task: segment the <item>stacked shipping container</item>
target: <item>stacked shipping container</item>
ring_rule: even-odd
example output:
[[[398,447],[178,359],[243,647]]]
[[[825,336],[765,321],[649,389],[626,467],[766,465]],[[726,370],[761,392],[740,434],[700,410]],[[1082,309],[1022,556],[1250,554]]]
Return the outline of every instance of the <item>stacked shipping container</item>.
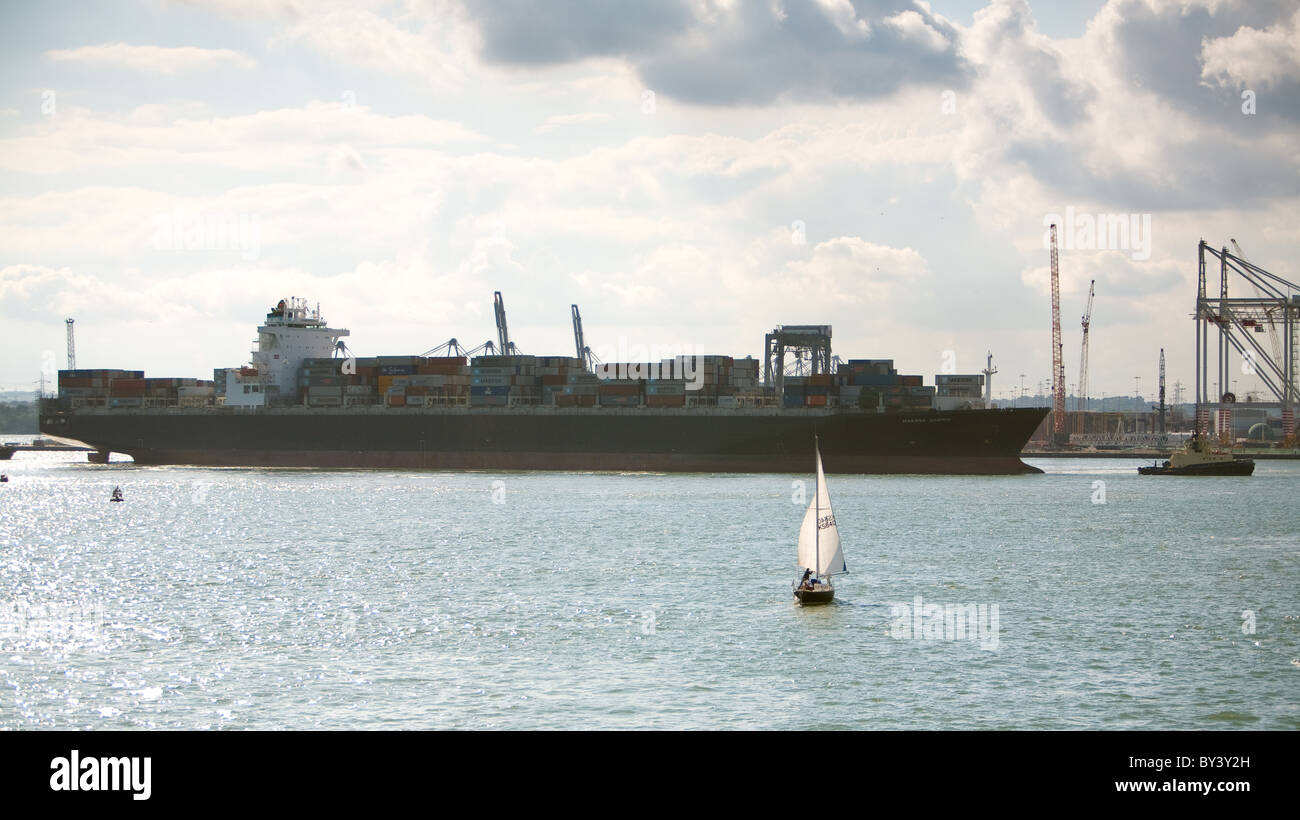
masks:
[[[934,387],[923,387],[921,375],[900,375],[894,367],[893,360],[863,360],[852,360],[840,365],[837,375],[840,379],[839,396],[841,405],[853,408],[894,410],[909,409],[930,409],[934,403]]]
[[[58,389],[60,398],[69,400],[73,406],[112,407],[186,406],[211,404],[214,396],[214,382],[188,378],[145,378],[144,372],[113,369],[78,369],[58,371]]]
[[[313,407],[335,407],[383,403],[388,407],[458,405],[484,407],[540,404],[563,407],[731,407],[768,400],[759,383],[759,361],[722,356],[678,357],[657,362],[603,364],[595,374],[588,372],[582,358],[519,356],[446,357],[392,356],[346,359],[305,359],[293,388],[299,402]],[[899,375],[892,360],[861,359],[842,363],[836,373],[786,378],[780,399],[783,407],[842,407],[884,410],[925,409],[936,405],[936,387],[923,387],[920,375]],[[59,373],[59,395],[82,405],[113,407],[204,406],[223,399],[232,369],[221,369],[213,382],[175,378],[145,378],[142,371],[110,370],[66,370]],[[936,376],[939,397],[978,400],[983,376],[944,374]],[[241,380],[257,374],[241,367]]]

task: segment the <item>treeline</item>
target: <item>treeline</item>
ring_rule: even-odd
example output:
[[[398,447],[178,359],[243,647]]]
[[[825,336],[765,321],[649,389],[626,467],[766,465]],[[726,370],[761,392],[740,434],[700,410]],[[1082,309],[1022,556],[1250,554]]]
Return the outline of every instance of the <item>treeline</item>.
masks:
[[[35,402],[0,402],[0,433],[19,434],[31,434],[38,433],[38,416]]]

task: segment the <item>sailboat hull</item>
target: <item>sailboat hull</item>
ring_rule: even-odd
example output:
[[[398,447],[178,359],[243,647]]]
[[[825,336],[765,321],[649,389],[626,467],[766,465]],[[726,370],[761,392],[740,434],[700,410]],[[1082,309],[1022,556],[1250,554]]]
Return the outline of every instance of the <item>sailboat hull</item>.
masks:
[[[815,605],[828,604],[832,602],[834,595],[834,587],[825,586],[813,590],[795,589],[794,594],[796,598],[801,605]]]

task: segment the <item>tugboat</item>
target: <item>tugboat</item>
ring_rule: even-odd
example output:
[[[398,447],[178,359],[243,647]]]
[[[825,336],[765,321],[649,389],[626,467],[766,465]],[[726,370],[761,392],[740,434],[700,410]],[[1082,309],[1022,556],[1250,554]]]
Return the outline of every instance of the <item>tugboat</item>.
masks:
[[[1173,454],[1169,460],[1161,464],[1137,468],[1140,475],[1218,476],[1252,476],[1255,465],[1254,460],[1249,458],[1235,459],[1231,453],[1212,449],[1207,439],[1198,435],[1191,438],[1183,451]]]

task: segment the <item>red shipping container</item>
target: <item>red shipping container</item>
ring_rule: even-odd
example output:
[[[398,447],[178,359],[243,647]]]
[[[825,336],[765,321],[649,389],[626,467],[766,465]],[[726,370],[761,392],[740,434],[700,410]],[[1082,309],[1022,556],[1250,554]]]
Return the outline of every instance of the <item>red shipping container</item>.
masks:
[[[145,395],[146,385],[146,379],[114,379],[111,381],[110,392],[110,396],[129,397],[140,397]]]
[[[685,407],[685,394],[677,395],[648,395],[646,398],[646,403],[648,407]]]
[[[827,400],[827,395],[808,395],[806,398],[806,404],[811,407],[826,406]]]

